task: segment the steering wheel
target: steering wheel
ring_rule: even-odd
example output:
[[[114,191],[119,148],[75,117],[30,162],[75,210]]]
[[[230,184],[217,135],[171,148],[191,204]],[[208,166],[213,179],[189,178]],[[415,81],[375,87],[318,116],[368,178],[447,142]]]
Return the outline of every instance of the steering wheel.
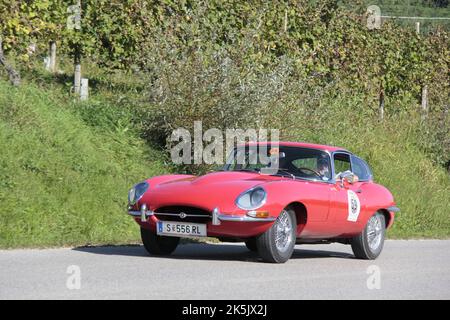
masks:
[[[320,178],[322,177],[322,175],[313,169],[308,168],[304,167],[301,167],[297,168],[297,170],[302,171],[308,171],[313,173]]]

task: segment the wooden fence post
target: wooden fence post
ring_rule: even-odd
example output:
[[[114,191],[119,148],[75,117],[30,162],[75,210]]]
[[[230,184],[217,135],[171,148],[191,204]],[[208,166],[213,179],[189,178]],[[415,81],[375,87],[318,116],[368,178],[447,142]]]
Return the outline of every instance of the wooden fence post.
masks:
[[[379,114],[380,120],[383,120],[384,118],[384,111],[385,103],[384,94],[384,90],[382,87],[379,94]]]
[[[82,49],[80,46],[80,44],[76,44],[74,55],[74,92],[77,97],[80,97],[81,87],[81,53]],[[74,28],[78,30],[81,28],[81,0],[77,0],[77,8],[78,12],[75,12],[78,17],[75,17]],[[76,19],[80,19],[77,22]]]
[[[288,24],[288,11],[286,8],[284,18],[284,30],[285,34],[287,32]]]
[[[88,100],[89,91],[88,86],[88,79],[84,78],[82,79],[81,80],[81,85],[80,96],[80,100],[84,101]]]
[[[75,54],[74,61],[74,92],[78,97],[80,93],[81,83],[81,55],[77,49]]]
[[[422,88],[421,100],[422,118],[424,118],[427,116],[428,110],[428,86],[426,85],[425,84]]]
[[[50,41],[49,46],[49,55],[50,59],[49,64],[49,71],[53,73],[57,72],[56,71],[56,42],[54,41]]]

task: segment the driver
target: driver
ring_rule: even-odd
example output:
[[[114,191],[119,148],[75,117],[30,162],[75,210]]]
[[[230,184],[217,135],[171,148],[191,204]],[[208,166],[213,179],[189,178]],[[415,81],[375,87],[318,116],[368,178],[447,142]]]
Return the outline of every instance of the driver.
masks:
[[[321,176],[323,180],[328,180],[330,177],[330,173],[329,162],[327,158],[323,157],[322,157],[318,159],[317,164],[317,171]]]

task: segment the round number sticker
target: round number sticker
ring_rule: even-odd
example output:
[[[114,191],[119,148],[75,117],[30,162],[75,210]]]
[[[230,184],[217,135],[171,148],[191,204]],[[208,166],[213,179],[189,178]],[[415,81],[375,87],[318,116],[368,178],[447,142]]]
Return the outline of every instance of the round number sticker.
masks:
[[[360,211],[360,202],[358,197],[356,193],[351,190],[348,190],[348,216],[347,220],[349,221],[356,222],[358,218]]]

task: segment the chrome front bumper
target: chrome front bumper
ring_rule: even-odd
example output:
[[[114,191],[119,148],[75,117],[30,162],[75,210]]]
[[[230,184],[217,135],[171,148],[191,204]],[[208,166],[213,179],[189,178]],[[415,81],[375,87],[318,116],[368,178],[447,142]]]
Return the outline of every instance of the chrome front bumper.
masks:
[[[391,206],[386,209],[390,212],[395,212],[393,213],[398,212],[401,210],[396,206]]]
[[[228,215],[220,213],[219,209],[215,208],[212,212],[211,219],[212,217],[212,225],[220,225],[221,221],[242,222],[271,222],[276,220],[276,217],[259,218],[251,217],[247,215]],[[148,218],[156,214],[152,211],[147,209],[147,205],[143,204],[140,211],[136,211],[128,210],[128,214],[134,217],[140,217],[142,222],[146,222]],[[171,215],[178,216],[179,214],[174,213],[170,214],[165,213],[165,215]]]

